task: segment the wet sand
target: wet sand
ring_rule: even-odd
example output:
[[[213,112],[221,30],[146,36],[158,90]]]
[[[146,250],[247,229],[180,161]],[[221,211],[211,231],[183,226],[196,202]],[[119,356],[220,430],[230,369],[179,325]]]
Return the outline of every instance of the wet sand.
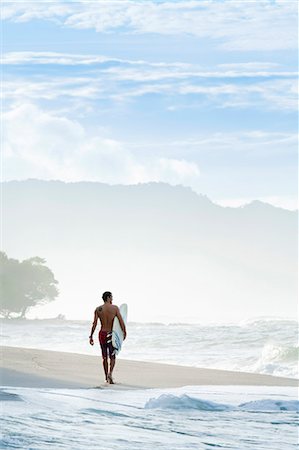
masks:
[[[168,388],[192,385],[240,385],[263,386],[298,386],[298,380],[287,378],[258,374],[181,366],[175,365],[117,359],[114,373],[115,385],[107,385],[104,381],[101,357],[71,353],[12,347],[1,347],[1,386],[37,387],[62,388],[92,388],[97,387],[102,388],[127,389],[150,388]]]

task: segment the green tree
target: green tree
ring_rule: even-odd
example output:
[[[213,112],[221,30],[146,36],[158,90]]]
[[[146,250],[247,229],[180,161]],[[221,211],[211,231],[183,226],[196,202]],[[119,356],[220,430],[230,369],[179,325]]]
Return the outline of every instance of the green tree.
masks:
[[[21,262],[15,259],[8,258],[4,252],[0,252],[0,293],[1,297],[0,312],[4,317],[9,317],[12,313],[19,314],[19,318],[24,318],[28,309],[29,308],[52,301],[58,296],[58,290],[56,286],[59,283],[55,279],[51,270],[45,265],[46,261],[39,257],[34,257]]]

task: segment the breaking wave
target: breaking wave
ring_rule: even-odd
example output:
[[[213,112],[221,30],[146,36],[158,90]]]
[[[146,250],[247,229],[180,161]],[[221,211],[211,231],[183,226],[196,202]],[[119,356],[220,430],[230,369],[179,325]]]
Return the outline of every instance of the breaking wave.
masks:
[[[147,401],[145,405],[145,409],[160,409],[183,410],[188,410],[192,409],[200,411],[230,411],[238,409],[249,411],[261,412],[284,411],[292,411],[299,412],[299,401],[293,400],[285,401],[287,400],[258,400],[245,403],[235,406],[225,404],[221,404],[201,399],[194,398],[187,395],[176,396],[171,394],[163,394],[157,398],[153,398]]]

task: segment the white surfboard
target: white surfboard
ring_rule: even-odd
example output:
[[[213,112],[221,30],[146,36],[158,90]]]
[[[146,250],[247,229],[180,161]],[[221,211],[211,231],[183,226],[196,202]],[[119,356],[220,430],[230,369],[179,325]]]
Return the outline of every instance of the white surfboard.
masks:
[[[112,344],[115,349],[115,353],[118,354],[121,349],[124,337],[119,321],[117,317],[114,318],[114,319],[112,331]],[[128,310],[127,304],[123,304],[119,306],[120,313],[121,315],[126,326],[127,320],[127,308]]]

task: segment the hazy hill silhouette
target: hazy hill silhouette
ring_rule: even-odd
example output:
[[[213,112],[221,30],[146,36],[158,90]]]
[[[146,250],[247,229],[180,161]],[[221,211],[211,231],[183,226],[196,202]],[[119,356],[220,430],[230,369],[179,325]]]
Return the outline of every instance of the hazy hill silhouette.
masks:
[[[191,305],[196,306],[196,299],[204,297],[215,308],[219,307],[225,316],[224,305],[241,313],[243,307],[251,314],[281,313],[294,314],[296,306],[296,259],[297,213],[292,212],[257,201],[241,208],[226,208],[213,204],[206,196],[197,194],[189,188],[159,183],[152,183],[129,186],[114,186],[89,182],[67,183],[56,181],[27,180],[3,183],[3,233],[4,249],[10,257],[25,258],[36,255],[46,258],[61,286],[61,301],[73,298],[78,304],[84,292],[90,297],[94,291],[104,290],[112,285],[137,302],[136,288],[144,300],[143,305],[136,304],[137,320],[141,311],[147,311],[149,301],[156,306],[155,293],[160,291],[167,305],[179,300],[185,295],[192,296]],[[187,309],[183,316],[187,318],[193,314]]]

